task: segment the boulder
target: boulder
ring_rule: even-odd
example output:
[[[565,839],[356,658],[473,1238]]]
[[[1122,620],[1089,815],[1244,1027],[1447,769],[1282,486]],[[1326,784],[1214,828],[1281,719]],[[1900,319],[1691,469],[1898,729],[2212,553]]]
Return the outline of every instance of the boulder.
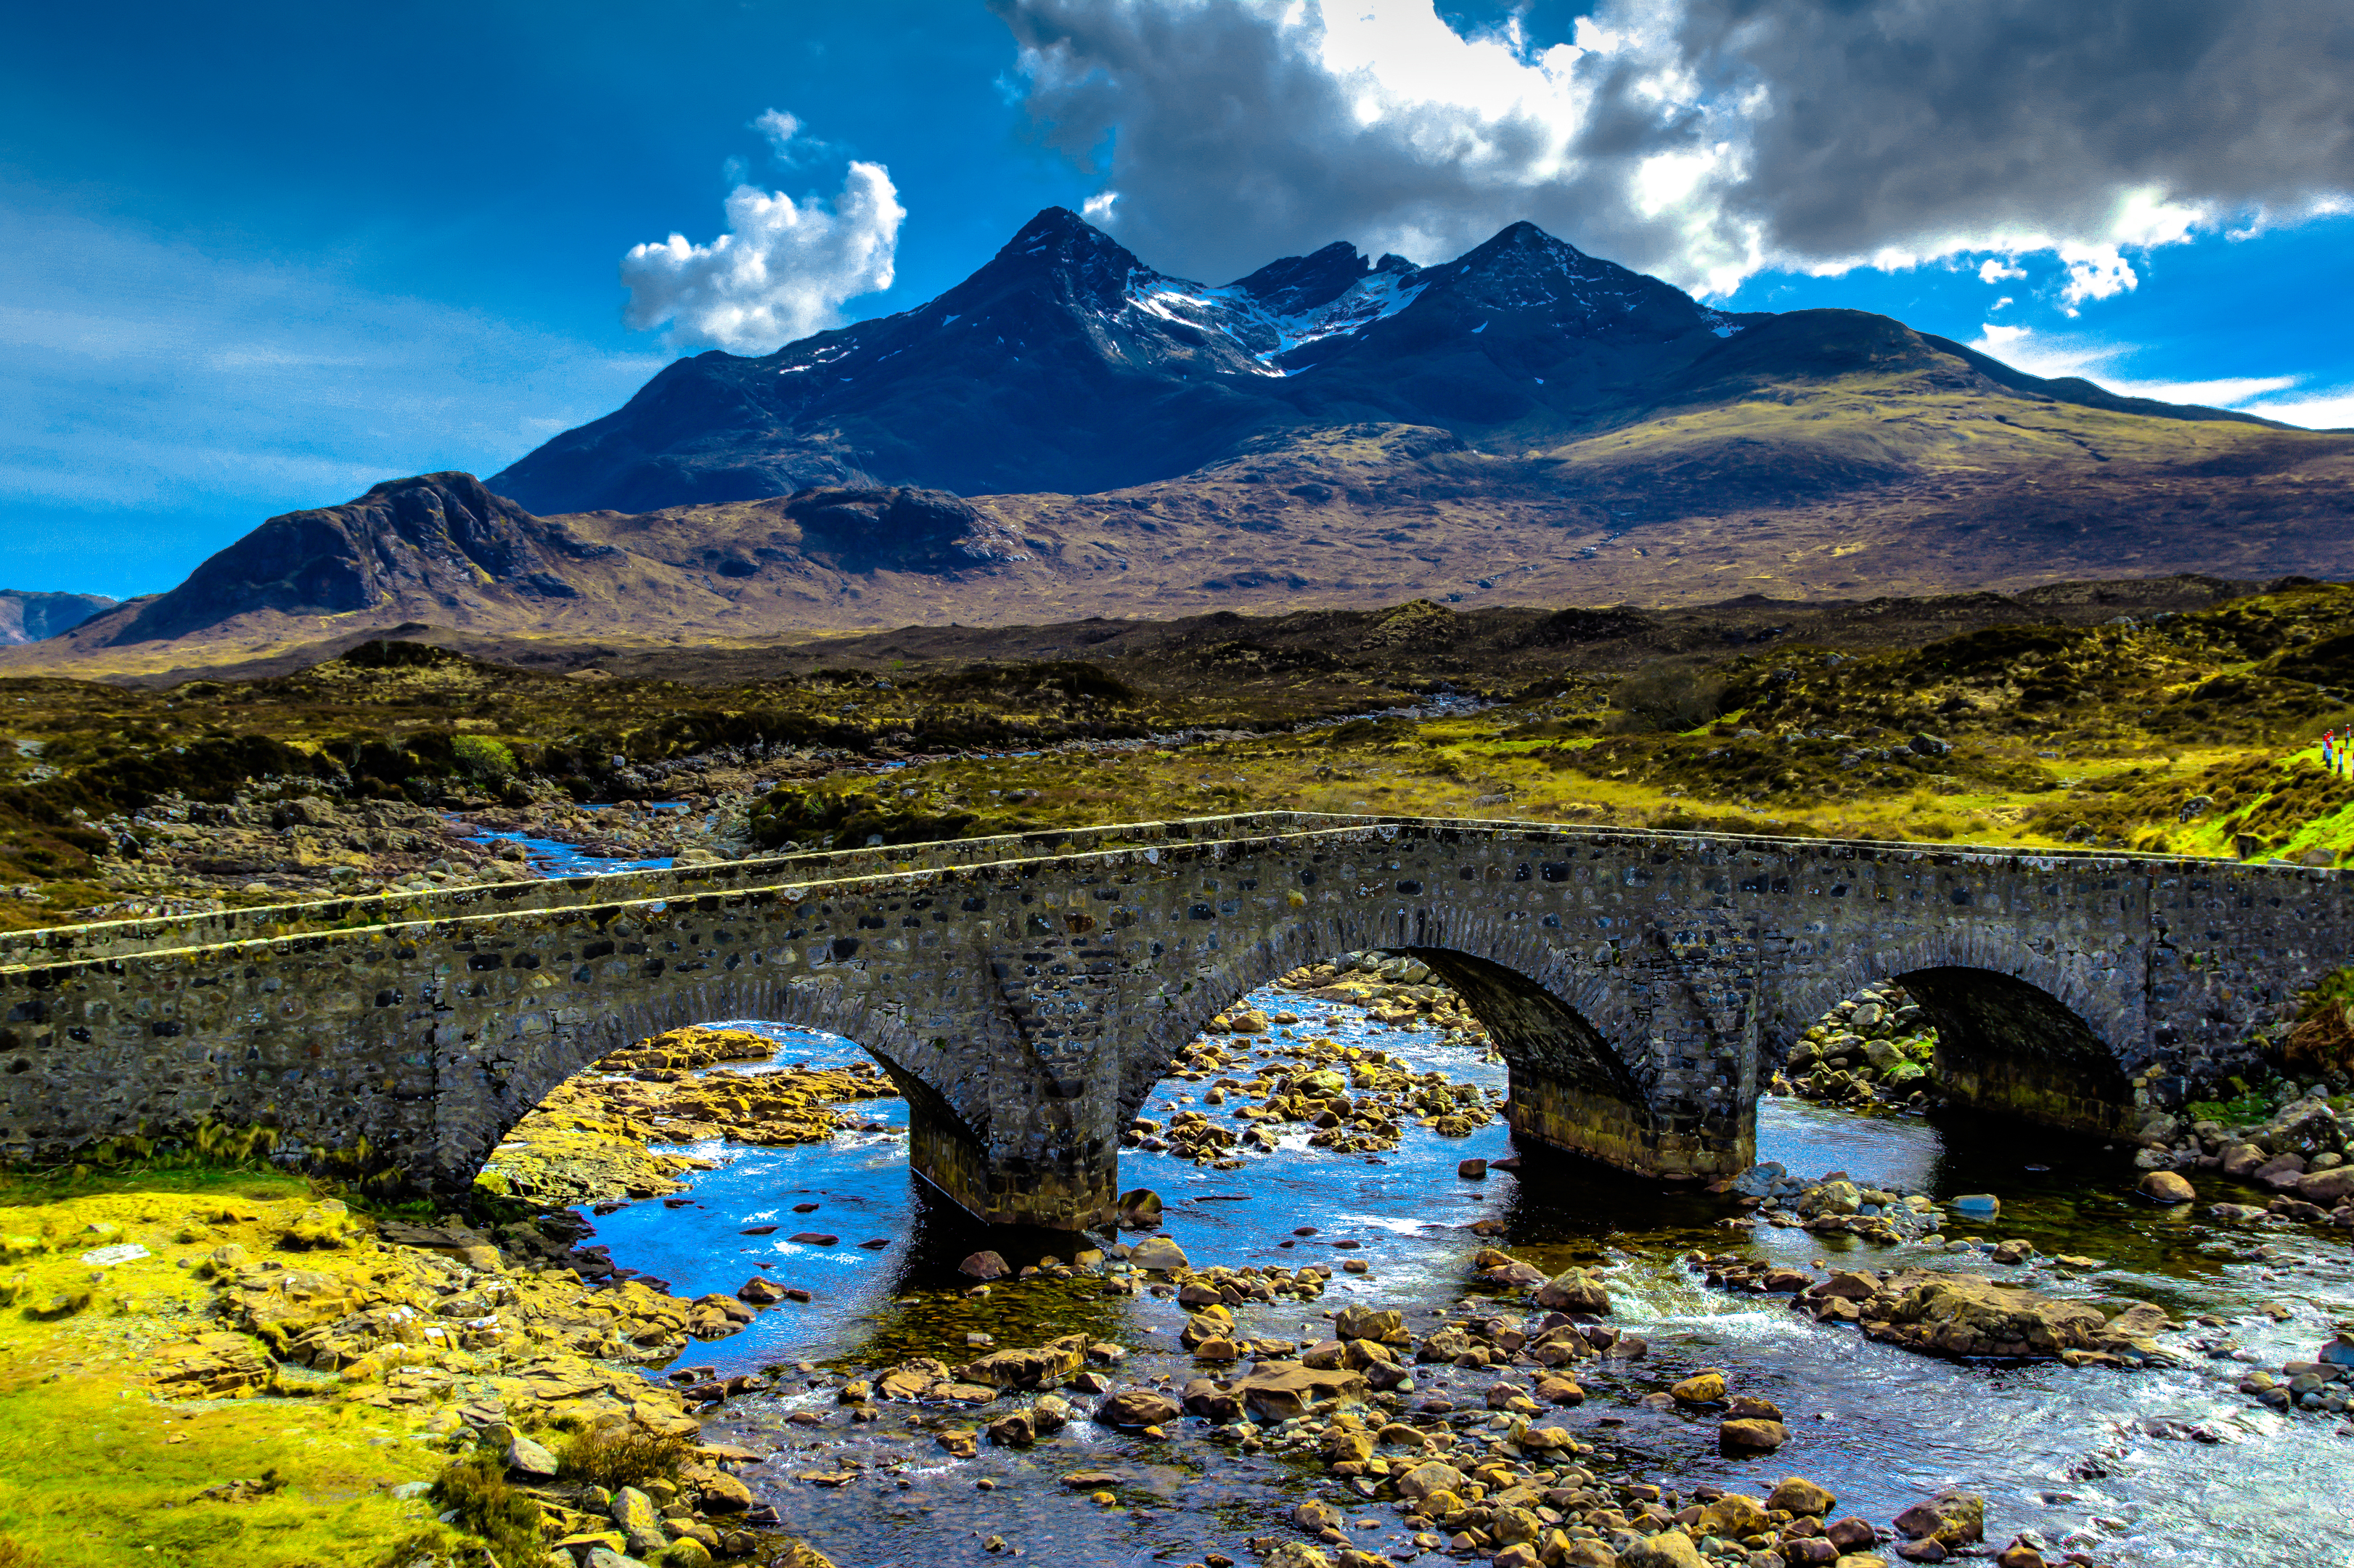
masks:
[[[1458,1173],[1459,1178],[1467,1180],[1484,1180],[1488,1172],[1488,1161],[1483,1159],[1473,1158],[1461,1160],[1458,1165]]]
[[[1150,1189],[1140,1188],[1122,1194],[1118,1199],[1119,1218],[1121,1224],[1133,1227],[1148,1227],[1159,1224],[1163,1217],[1163,1202],[1160,1196]]]
[[[1700,1523],[1706,1532],[1732,1540],[1769,1532],[1772,1527],[1767,1509],[1755,1498],[1737,1493],[1727,1493],[1705,1506]]]
[[[1039,1348],[998,1350],[959,1369],[957,1375],[965,1382],[1004,1389],[1035,1390],[1055,1388],[1085,1367],[1088,1339],[1084,1333],[1063,1336]]]
[[[1934,1539],[1949,1549],[1982,1541],[1986,1501],[1982,1496],[1949,1489],[1905,1510],[1893,1521],[1898,1532],[1913,1540]]]
[[[1361,1399],[1369,1387],[1366,1377],[1353,1371],[1312,1369],[1298,1363],[1267,1361],[1227,1383],[1228,1390],[1244,1400],[1250,1412],[1261,1421],[1278,1422],[1307,1414],[1312,1407],[1331,1401]]]
[[[1537,1305],[1554,1310],[1601,1315],[1610,1313],[1608,1292],[1599,1278],[1585,1270],[1573,1267],[1543,1282],[1537,1289],[1535,1298]]]
[[[1721,1449],[1727,1454],[1762,1454],[1775,1452],[1788,1440],[1788,1430],[1782,1421],[1765,1418],[1727,1419],[1720,1425],[1719,1436]]]
[[[959,1271],[967,1277],[985,1281],[996,1280],[1006,1277],[1011,1271],[1004,1258],[994,1251],[984,1250],[976,1252],[964,1258],[959,1266]]]
[[[1707,1568],[1707,1561],[1700,1552],[1691,1538],[1680,1532],[1670,1531],[1644,1537],[1633,1542],[1618,1553],[1618,1568]]]
[[[2253,1171],[2250,1179],[2274,1191],[2285,1191],[2295,1187],[2306,1170],[2307,1160],[2301,1155],[2291,1152],[2275,1155]]]
[[[2243,1141],[2236,1141],[2225,1144],[2219,1155],[2219,1167],[2227,1176],[2243,1180],[2251,1176],[2268,1158],[2264,1150],[2255,1144]]]
[[[505,1466],[511,1472],[532,1480],[552,1479],[558,1472],[558,1463],[550,1451],[537,1442],[518,1435],[510,1441],[504,1457]]]
[[[2340,1165],[2330,1169],[2307,1172],[2300,1177],[2295,1190],[2298,1197],[2304,1201],[2326,1207],[2334,1207],[2354,1196],[2354,1165]]]
[[[1403,1313],[1395,1309],[1378,1309],[1351,1305],[1341,1309],[1334,1317],[1334,1332],[1342,1340],[1368,1340],[1389,1344],[1409,1344],[1412,1338],[1404,1322]]]
[[[2143,1197],[2158,1203],[2170,1206],[2196,1202],[2197,1194],[2190,1182],[2179,1174],[2170,1170],[2153,1170],[2145,1174],[2138,1184],[2137,1190]]]
[[[1442,1461],[1434,1460],[1424,1463],[1394,1478],[1394,1487],[1400,1496],[1412,1500],[1418,1500],[1438,1493],[1459,1493],[1468,1483],[1468,1478],[1458,1468]]]
[[[754,1306],[763,1306],[774,1304],[785,1298],[784,1289],[763,1277],[755,1277],[740,1287],[736,1294],[737,1298]]]
[[[1547,1278],[1543,1270],[1496,1248],[1481,1248],[1473,1260],[1473,1268],[1481,1281],[1493,1287],[1513,1288],[1543,1285]]]
[[[1145,1388],[1130,1388],[1112,1393],[1098,1405],[1095,1417],[1098,1423],[1115,1427],[1136,1428],[1156,1425],[1175,1418],[1182,1413],[1179,1404],[1158,1391]]]
[[[747,1512],[754,1506],[755,1498],[748,1485],[734,1476],[724,1471],[717,1471],[699,1483],[699,1503],[701,1510],[707,1514],[736,1514]]]
[[[1296,1541],[1286,1541],[1278,1544],[1261,1561],[1261,1568],[1332,1568],[1331,1561],[1321,1550]]]
[[[1034,1417],[1031,1411],[1021,1410],[1007,1414],[989,1423],[984,1430],[991,1445],[1025,1449],[1034,1445],[1037,1433]]]
[[[633,1487],[624,1487],[613,1495],[609,1512],[614,1525],[621,1531],[631,1555],[651,1563],[666,1548],[669,1537],[662,1528],[662,1515],[651,1498],[644,1492]]]
[[[1701,1404],[1721,1402],[1725,1398],[1726,1385],[1723,1373],[1713,1371],[1704,1371],[1684,1379],[1672,1385],[1669,1392],[1676,1403],[1682,1404]]]
[[[1780,1483],[1767,1498],[1766,1506],[1771,1510],[1783,1510],[1797,1516],[1826,1516],[1836,1504],[1836,1498],[1824,1488],[1802,1478],[1791,1477]]]
[[[1172,1272],[1190,1266],[1187,1255],[1174,1241],[1165,1236],[1155,1235],[1137,1244],[1130,1252],[1129,1261],[1133,1267],[1156,1272]]]

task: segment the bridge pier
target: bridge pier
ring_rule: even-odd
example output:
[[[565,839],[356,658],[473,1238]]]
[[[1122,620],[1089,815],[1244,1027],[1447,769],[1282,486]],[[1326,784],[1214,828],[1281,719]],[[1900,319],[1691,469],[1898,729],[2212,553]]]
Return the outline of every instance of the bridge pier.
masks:
[[[982,1222],[1076,1233],[1108,1224],[1116,1218],[1119,1186],[1116,1141],[1090,1139],[1037,1156],[993,1154],[940,1096],[912,1075],[895,1073],[909,1105],[908,1158],[912,1171],[951,1202]]]

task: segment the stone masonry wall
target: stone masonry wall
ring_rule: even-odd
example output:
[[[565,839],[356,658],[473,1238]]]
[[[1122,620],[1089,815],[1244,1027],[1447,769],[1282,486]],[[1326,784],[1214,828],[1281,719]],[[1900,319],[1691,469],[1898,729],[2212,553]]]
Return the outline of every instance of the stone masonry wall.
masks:
[[[1274,816],[1045,835],[992,861],[972,844],[787,860],[537,887],[535,907],[441,893],[401,920],[337,929],[320,905],[278,913],[270,938],[117,950],[91,927],[0,959],[0,1153],[42,1159],[114,1134],[212,1120],[278,1126],[291,1153],[361,1155],[433,1188],[462,1186],[504,1133],[557,1084],[615,1046],[677,1024],[753,1016],[845,1034],[879,1058],[916,1105],[916,1165],[966,1207],[992,1219],[1068,1226],[1101,1221],[1118,1187],[1118,1132],[1200,1026],[1238,994],[1300,964],[1369,947],[1416,950],[1459,982],[1511,1062],[1514,1123],[1524,1134],[1642,1171],[1712,1175],[1749,1160],[1757,1089],[1808,1021],[1868,981],[1936,969],[1955,1006],[1998,1017],[2005,984],[2052,998],[2073,1042],[2043,1053],[2034,1031],[1987,1036],[2020,1059],[1989,1075],[2021,1110],[2071,1102],[2035,1085],[2079,1070],[2091,1040],[2137,1096],[2164,1097],[2349,954],[2354,936],[2338,873],[2160,859],[1554,829],[1512,824]]]

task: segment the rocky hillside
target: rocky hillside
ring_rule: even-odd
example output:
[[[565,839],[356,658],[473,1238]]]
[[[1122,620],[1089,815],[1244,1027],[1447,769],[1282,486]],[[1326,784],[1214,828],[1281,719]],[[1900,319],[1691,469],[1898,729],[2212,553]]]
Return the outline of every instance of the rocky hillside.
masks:
[[[115,608],[118,601],[105,596],[38,591],[0,590],[0,646],[11,646],[58,635],[98,614]]]

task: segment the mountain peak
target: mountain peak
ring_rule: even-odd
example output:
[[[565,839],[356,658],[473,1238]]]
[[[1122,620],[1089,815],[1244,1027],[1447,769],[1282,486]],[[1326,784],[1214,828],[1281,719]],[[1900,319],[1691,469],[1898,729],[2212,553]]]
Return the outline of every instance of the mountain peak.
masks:
[[[567,563],[612,554],[492,493],[471,472],[443,471],[384,482],[343,505],[281,514],[205,561],[180,586],[147,603],[109,641],[111,646],[180,636],[260,609],[303,616],[331,616],[376,608],[407,595],[451,604],[489,589],[535,599],[574,596],[560,572]]]

